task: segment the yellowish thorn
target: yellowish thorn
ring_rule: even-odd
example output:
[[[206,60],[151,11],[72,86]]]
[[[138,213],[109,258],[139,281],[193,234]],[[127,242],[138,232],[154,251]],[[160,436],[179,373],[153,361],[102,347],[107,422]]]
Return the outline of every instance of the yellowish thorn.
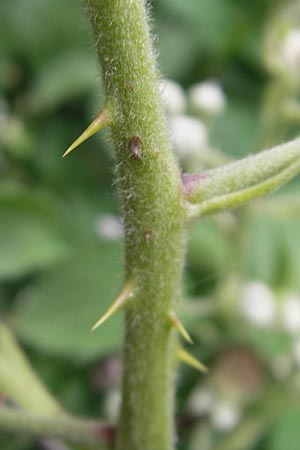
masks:
[[[207,373],[208,369],[202,362],[198,360],[184,349],[180,346],[177,351],[177,356],[179,360],[189,365],[203,373]]]
[[[108,116],[107,109],[103,109],[95,118],[92,122],[87,128],[71,145],[66,151],[63,155],[63,157],[67,156],[70,153],[81,144],[85,141],[103,128],[107,125],[108,125]]]
[[[193,344],[193,342],[191,338],[181,322],[178,317],[174,311],[170,311],[169,315],[172,325],[178,332],[188,343]]]
[[[124,307],[127,303],[133,296],[133,286],[131,280],[128,280],[125,284],[122,290],[118,296],[102,317],[97,321],[91,329],[90,331],[93,331],[100,326],[117,312]]]

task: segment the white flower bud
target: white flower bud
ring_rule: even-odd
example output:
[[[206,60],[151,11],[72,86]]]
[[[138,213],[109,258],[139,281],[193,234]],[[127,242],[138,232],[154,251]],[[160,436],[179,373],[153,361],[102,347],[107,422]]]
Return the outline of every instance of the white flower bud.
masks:
[[[188,403],[188,408],[191,413],[195,415],[201,415],[209,413],[211,411],[213,404],[213,395],[211,391],[209,389],[201,387],[193,391]]]
[[[192,110],[198,113],[210,116],[217,116],[224,110],[226,101],[224,94],[219,84],[211,81],[207,81],[200,83],[196,84],[191,87],[188,92],[188,97]]]
[[[287,33],[283,42],[282,49],[283,58],[285,63],[290,71],[294,72],[298,72],[300,69],[300,29],[293,29]]]
[[[109,214],[104,214],[98,217],[96,225],[97,231],[100,237],[105,239],[108,240],[118,240],[122,238],[123,236],[123,226],[119,218],[116,216]]]
[[[291,295],[284,300],[282,304],[281,311],[281,320],[283,328],[287,331],[292,334],[299,333],[300,331],[300,298],[296,295]]]
[[[176,115],[184,113],[186,108],[186,100],[185,95],[183,90],[179,84],[173,81],[167,79],[163,79],[160,86],[161,91],[161,95],[166,109],[166,112],[170,115]]]
[[[217,430],[225,432],[226,431],[230,431],[236,427],[240,421],[241,415],[239,408],[236,405],[223,401],[222,402],[216,403],[212,411],[211,418],[212,426]]]
[[[241,294],[240,303],[240,310],[245,319],[254,325],[263,327],[271,325],[273,323],[275,314],[275,300],[272,292],[270,288],[264,283],[257,281],[248,283],[243,287]]]
[[[198,119],[182,115],[180,116],[172,117],[170,120],[170,124],[171,138],[174,144],[174,149],[180,159],[184,160],[194,158],[200,155],[203,149],[207,150],[207,130],[204,124]]]

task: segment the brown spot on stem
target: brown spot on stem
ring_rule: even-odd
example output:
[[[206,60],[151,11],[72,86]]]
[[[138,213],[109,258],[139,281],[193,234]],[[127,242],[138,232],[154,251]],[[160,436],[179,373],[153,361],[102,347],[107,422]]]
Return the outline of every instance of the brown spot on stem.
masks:
[[[136,135],[132,137],[129,142],[129,150],[132,157],[136,160],[140,160],[142,156],[142,143],[141,138],[137,135]]]
[[[150,229],[146,229],[144,233],[144,237],[147,244],[150,243],[152,236],[152,231]]]
[[[125,89],[128,91],[133,89],[134,85],[135,84],[131,81],[127,81],[126,83],[125,81]]]

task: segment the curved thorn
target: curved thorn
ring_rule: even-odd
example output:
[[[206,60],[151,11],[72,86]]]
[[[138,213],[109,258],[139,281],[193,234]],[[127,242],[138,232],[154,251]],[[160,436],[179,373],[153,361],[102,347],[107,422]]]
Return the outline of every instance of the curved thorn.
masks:
[[[76,139],[66,151],[63,155],[63,157],[67,156],[70,153],[81,144],[96,133],[106,126],[109,122],[108,117],[107,110],[105,107],[95,118],[82,134]]]
[[[128,300],[132,298],[133,296],[133,288],[131,280],[128,280],[125,284],[122,290],[118,296],[102,317],[97,321],[91,329],[90,331],[93,331],[101,325],[127,304]]]
[[[208,368],[200,361],[181,347],[179,347],[177,351],[177,356],[179,360],[189,365],[203,373],[207,373],[208,372]]]
[[[177,331],[188,343],[193,344],[193,342],[187,331],[184,327],[182,323],[174,311],[172,311],[169,313],[169,317],[171,321],[172,325]]]

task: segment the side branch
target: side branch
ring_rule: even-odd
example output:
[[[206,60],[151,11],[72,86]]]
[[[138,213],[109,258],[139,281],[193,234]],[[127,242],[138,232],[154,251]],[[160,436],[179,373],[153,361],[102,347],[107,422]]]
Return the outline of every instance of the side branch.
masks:
[[[183,174],[182,177],[183,188],[190,207],[191,216],[204,216],[217,213],[240,206],[253,199],[260,197],[277,189],[294,177],[300,170],[300,138],[290,142],[262,152],[216,169],[211,170],[198,175],[191,175]]]
[[[82,444],[92,446],[97,445],[97,449],[106,449],[108,444],[113,442],[114,432],[114,428],[100,422],[75,418],[70,416],[60,417],[52,417],[29,414],[9,407],[2,406],[0,409],[0,428],[7,431],[29,434],[35,436],[43,437],[58,438],[73,444]]]
[[[49,392],[35,373],[33,369],[30,365],[9,328],[5,324],[0,321],[0,392],[4,397],[8,398],[24,410],[34,414],[41,414],[49,416],[56,416],[60,417],[65,414],[62,408]]]

